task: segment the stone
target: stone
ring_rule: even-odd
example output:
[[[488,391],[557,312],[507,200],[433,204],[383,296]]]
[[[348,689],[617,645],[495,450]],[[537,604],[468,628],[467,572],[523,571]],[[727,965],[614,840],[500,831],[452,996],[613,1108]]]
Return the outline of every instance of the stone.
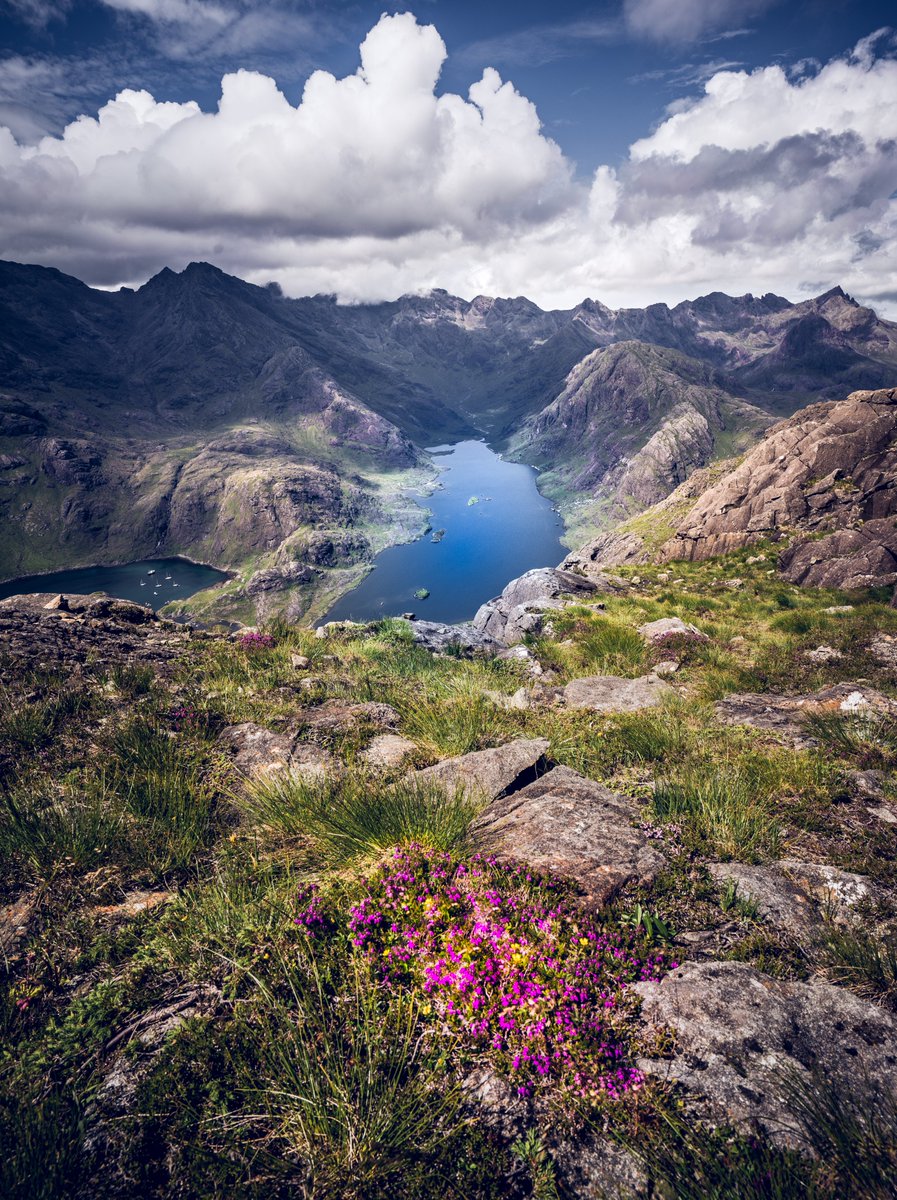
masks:
[[[621,712],[634,711],[658,705],[667,697],[675,694],[674,689],[653,674],[633,679],[610,676],[585,677],[571,681],[563,690],[564,703],[571,708],[584,708],[600,712]]]
[[[854,611],[854,605],[845,604],[826,607],[823,611],[829,615],[836,615]]]
[[[0,966],[15,958],[28,932],[35,912],[35,898],[29,894],[25,894],[10,903],[0,906]]]
[[[628,882],[650,883],[667,862],[665,853],[635,825],[639,811],[635,802],[565,767],[556,767],[528,786],[493,800],[473,824],[472,835],[479,848],[504,860],[518,860],[537,870],[554,872],[572,878],[582,887],[584,904],[594,909],[606,903]]]
[[[886,634],[878,634],[870,644],[868,648],[870,654],[878,664],[891,670],[897,671],[897,637]]]
[[[718,718],[728,724],[742,724],[771,733],[799,749],[812,747],[818,743],[806,729],[806,718],[812,715],[878,713],[889,715],[897,713],[897,704],[866,684],[843,682],[811,694],[804,695],[762,694],[733,694],[716,703],[715,707]]]
[[[57,594],[42,607],[49,611],[69,612],[69,605],[65,595]]]
[[[97,914],[114,918],[132,919],[166,903],[175,898],[175,893],[170,891],[137,890],[126,895],[121,902],[113,905],[99,905],[95,910]]]
[[[474,628],[503,644],[510,645],[521,640],[528,633],[541,633],[546,613],[562,609],[564,605],[561,597],[568,594],[577,597],[591,596],[599,591],[599,583],[574,572],[552,568],[539,568],[526,573],[508,584],[500,596],[482,605],[473,618]]]
[[[825,645],[821,645],[817,648],[804,651],[804,657],[811,662],[815,664],[825,664],[843,659],[844,656],[842,652],[832,647]]]
[[[367,766],[384,769],[399,767],[412,754],[418,750],[416,744],[408,739],[395,734],[383,734],[375,737],[360,755],[361,759]]]
[[[471,624],[448,624],[430,621],[414,620],[410,622],[414,642],[435,653],[457,652],[467,656],[478,654],[494,654],[502,648],[502,644],[491,636],[477,629]]]
[[[584,1133],[578,1138],[563,1139],[553,1148],[552,1157],[564,1197],[609,1200],[638,1200],[649,1195],[649,1181],[644,1167],[634,1154],[608,1136],[595,1133]]]
[[[695,641],[705,642],[709,640],[706,634],[693,625],[685,622],[680,617],[670,617],[658,619],[640,626],[637,631],[648,644],[662,643],[667,639],[672,637]]]
[[[310,664],[310,660],[307,656],[296,653],[291,653],[290,658],[290,663],[293,668],[299,670],[304,670],[308,668]]]
[[[847,773],[844,778],[852,798],[867,802],[883,800],[885,796],[884,785],[884,776],[882,772],[873,770],[855,770]]]
[[[519,786],[521,780],[528,781],[547,769],[548,738],[519,739],[502,746],[447,759],[415,773],[414,778],[423,783],[439,783],[449,790],[461,787],[471,797],[491,800]]]
[[[297,775],[320,776],[336,769],[336,761],[328,751],[312,743],[300,741],[294,733],[276,733],[250,721],[225,728],[219,736],[219,745],[230,754],[235,768],[246,778],[262,778],[276,772],[289,771]]]
[[[871,895],[870,885],[863,876],[823,864],[814,864],[791,859],[768,865],[751,865],[736,863],[708,863],[708,872],[722,887],[729,879],[737,883],[737,898],[753,902],[759,916],[777,929],[798,937],[808,934],[826,920],[844,920],[848,910]]]
[[[347,733],[360,723],[388,730],[394,730],[399,724],[399,714],[393,707],[384,703],[369,701],[354,703],[339,699],[328,700],[313,708],[305,710],[301,715],[302,724],[316,736]]]
[[[687,962],[658,981],[632,985],[642,999],[641,1019],[646,1036],[671,1031],[676,1041],[671,1059],[640,1058],[639,1065],[644,1072],[680,1084],[709,1105],[716,1119],[731,1124],[746,1133],[759,1128],[778,1145],[800,1145],[797,1121],[789,1099],[785,1075],[807,1080],[811,1067],[848,1095],[860,1085],[892,1094],[897,1087],[897,1016],[842,989],[823,982],[788,982],[771,978],[745,963]]]
[[[654,666],[653,670],[653,674],[661,677],[673,674],[678,671],[680,667],[680,662],[673,660],[664,660]]]

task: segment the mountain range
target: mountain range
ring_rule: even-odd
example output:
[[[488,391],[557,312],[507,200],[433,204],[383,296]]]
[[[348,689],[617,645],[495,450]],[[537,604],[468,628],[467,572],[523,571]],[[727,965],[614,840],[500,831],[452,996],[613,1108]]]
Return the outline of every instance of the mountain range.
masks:
[[[731,297],[718,293],[676,305],[614,310],[590,299],[570,310],[544,311],[527,298],[462,300],[441,290],[375,305],[341,306],[332,297],[286,298],[277,286],[257,287],[200,262],[178,274],[165,269],[137,290],[97,291],[53,269],[0,262],[0,577],[93,563],[179,553],[229,569],[236,575],[219,602],[235,616],[281,608],[293,617],[321,612],[327,601],[356,582],[378,549],[421,532],[425,519],[407,492],[427,479],[426,445],[474,436],[541,470],[540,487],[561,507],[572,544],[661,500],[699,468],[750,448],[770,425],[812,402],[891,385],[897,375],[897,327],[836,289],[797,305],[775,295]]]

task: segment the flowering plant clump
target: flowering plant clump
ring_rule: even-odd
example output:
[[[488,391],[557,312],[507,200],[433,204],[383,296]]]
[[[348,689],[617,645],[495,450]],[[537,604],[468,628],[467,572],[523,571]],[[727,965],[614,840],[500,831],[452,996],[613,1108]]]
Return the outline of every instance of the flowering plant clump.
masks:
[[[180,704],[169,709],[165,715],[175,732],[195,727],[200,723],[200,716],[192,706]]]
[[[484,1052],[526,1097],[542,1090],[590,1104],[621,1097],[643,1085],[642,1073],[627,1062],[624,989],[632,982],[657,979],[672,966],[663,952],[639,953],[633,933],[600,929],[578,911],[558,881],[478,856],[462,862],[449,855],[412,846],[396,849],[368,882],[368,893],[350,912],[349,929],[352,942],[380,964],[383,980],[390,986],[405,984],[419,987],[427,997],[423,1010],[471,1050]]]
[[[294,919],[294,924],[303,927],[310,936],[330,930],[332,923],[326,911],[324,900],[317,885],[312,884],[299,887],[297,894],[298,911]]]
[[[269,648],[273,648],[275,644],[274,638],[269,635],[251,631],[242,635],[239,640],[239,645],[244,649],[253,650]]]

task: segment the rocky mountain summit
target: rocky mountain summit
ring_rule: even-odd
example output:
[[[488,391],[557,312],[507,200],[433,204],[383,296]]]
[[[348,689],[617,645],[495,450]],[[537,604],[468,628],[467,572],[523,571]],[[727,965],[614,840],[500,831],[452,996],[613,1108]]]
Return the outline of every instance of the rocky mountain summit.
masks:
[[[677,305],[614,310],[590,299],[570,310],[546,312],[525,298],[462,300],[439,290],[378,305],[340,306],[331,297],[285,298],[276,287],[255,287],[200,262],[178,274],[166,269],[135,291],[99,292],[54,270],[2,262],[0,273],[0,576],[10,577],[57,568],[179,554],[231,570],[236,578],[215,596],[210,611],[247,620],[281,611],[293,617],[325,611],[329,601],[358,581],[379,549],[421,533],[426,519],[407,493],[426,484],[424,445],[478,435],[541,469],[541,488],[560,505],[574,541],[661,499],[696,470],[750,446],[775,419],[852,387],[889,387],[897,367],[897,328],[837,290],[796,305],[780,297],[711,295]],[[325,562],[314,548],[332,547]]]
[[[889,587],[897,581],[897,389],[853,392],[846,400],[812,405],[770,429],[758,445],[741,459],[695,476],[656,507],[629,524],[597,538],[566,560],[566,566],[600,573],[623,562],[702,560],[765,541],[775,544],[778,568],[783,578],[802,585],[851,588]]]

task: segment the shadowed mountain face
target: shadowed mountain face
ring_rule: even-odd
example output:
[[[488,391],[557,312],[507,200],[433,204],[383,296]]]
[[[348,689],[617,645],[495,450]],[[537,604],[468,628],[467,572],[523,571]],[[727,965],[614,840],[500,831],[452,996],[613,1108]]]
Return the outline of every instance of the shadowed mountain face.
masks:
[[[678,305],[613,311],[592,300],[566,311],[544,312],[526,298],[461,300],[440,290],[379,305],[340,306],[330,297],[286,299],[276,287],[256,287],[199,262],[177,274],[165,269],[137,291],[98,292],[54,270],[0,262],[0,576],[154,554],[186,554],[241,571],[247,598],[253,571],[265,570],[265,597],[286,590],[307,589],[295,616],[323,586],[322,569],[306,551],[323,536],[358,563],[414,525],[397,498],[424,445],[482,434],[545,470],[543,487],[585,528],[660,500],[697,467],[750,445],[773,418],[854,387],[885,387],[897,379],[897,329],[837,290],[797,306],[777,296],[732,298],[718,293]]]

